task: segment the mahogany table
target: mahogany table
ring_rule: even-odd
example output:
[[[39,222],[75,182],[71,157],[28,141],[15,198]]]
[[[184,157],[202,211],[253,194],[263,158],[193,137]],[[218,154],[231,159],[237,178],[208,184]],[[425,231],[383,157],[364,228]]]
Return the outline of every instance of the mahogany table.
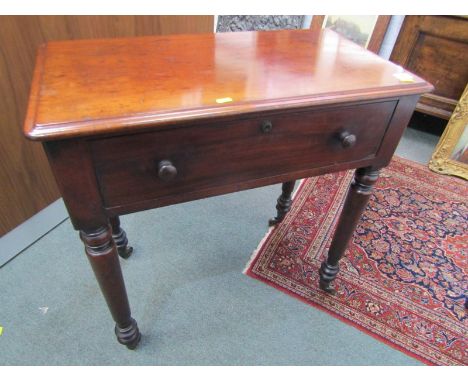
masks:
[[[432,85],[328,30],[318,33],[306,30],[193,35],[155,36],[136,38],[49,42],[39,48],[24,131],[29,139],[42,141],[74,227],[80,234],[88,258],[115,322],[117,340],[131,349],[137,346],[140,336],[136,321],[132,318],[118,257],[127,258],[133,252],[119,223],[119,215],[226,193],[283,182],[282,193],[277,202],[277,216],[269,222],[276,225],[290,209],[294,180],[346,169],[356,169],[329,253],[320,270],[320,286],[324,291],[334,293],[331,284],[338,272],[338,264],[368,199],[380,168],[388,164],[421,94],[432,90]]]

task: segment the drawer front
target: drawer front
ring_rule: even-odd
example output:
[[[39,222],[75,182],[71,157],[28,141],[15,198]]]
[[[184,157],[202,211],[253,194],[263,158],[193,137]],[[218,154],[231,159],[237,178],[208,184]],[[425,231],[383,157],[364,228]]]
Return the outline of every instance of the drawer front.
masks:
[[[91,144],[98,180],[106,207],[120,206],[137,202],[222,186],[298,171],[321,167],[373,157],[378,149],[395,108],[396,100],[375,103],[272,115],[256,118],[189,126],[127,136],[93,140]]]

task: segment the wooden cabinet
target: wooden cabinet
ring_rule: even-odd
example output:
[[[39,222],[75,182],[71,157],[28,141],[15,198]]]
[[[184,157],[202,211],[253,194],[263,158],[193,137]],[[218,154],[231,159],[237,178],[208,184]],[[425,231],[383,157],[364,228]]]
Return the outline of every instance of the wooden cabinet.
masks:
[[[391,56],[390,60],[421,76],[434,85],[435,89],[433,93],[422,96],[416,110],[441,118],[449,119],[468,81],[468,18],[455,16],[406,16]]]

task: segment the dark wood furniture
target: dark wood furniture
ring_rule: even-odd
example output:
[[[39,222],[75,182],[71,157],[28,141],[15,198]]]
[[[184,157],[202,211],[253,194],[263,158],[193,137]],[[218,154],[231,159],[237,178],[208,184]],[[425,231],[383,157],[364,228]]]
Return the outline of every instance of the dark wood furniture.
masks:
[[[406,16],[391,55],[390,60],[402,66],[406,69],[423,77],[434,84],[435,89],[433,93],[423,95],[416,107],[418,111],[448,120],[458,102],[468,82],[468,18],[456,16]]]
[[[397,67],[330,31],[299,31],[252,32],[60,42],[47,43],[39,51],[24,131],[28,138],[42,141],[75,229],[79,230],[87,255],[116,324],[115,331],[119,342],[133,349],[141,338],[136,322],[131,316],[118,256],[127,257],[131,252],[117,216],[122,214],[282,182],[284,190],[277,203],[278,215],[271,224],[281,221],[290,206],[294,180],[340,170],[358,168],[328,257],[321,269],[321,285],[324,290],[334,292],[330,284],[338,273],[338,264],[377,178],[378,169],[388,164],[420,95],[432,89],[431,85],[416,76],[411,82],[401,82],[395,75]]]
[[[152,16],[148,15],[132,16],[57,16],[6,16],[0,15],[0,134],[2,138],[0,144],[0,236],[5,234],[59,198],[60,194],[55,182],[46,157],[40,144],[25,140],[21,130],[25,114],[33,71],[36,52],[39,45],[50,40],[62,40],[142,36],[147,35],[162,35],[184,33],[208,33],[213,30],[214,16]],[[2,250],[0,262],[6,253]]]

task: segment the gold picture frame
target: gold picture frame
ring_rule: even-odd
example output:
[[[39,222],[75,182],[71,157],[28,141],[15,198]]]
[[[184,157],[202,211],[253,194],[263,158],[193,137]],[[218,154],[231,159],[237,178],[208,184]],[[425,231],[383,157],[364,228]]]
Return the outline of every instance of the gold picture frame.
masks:
[[[462,156],[466,156],[468,131],[468,85],[467,85],[443,133],[437,145],[430,161],[428,165],[431,170],[438,173],[457,176],[462,178],[468,181],[468,164],[458,160],[454,156],[460,151]]]

